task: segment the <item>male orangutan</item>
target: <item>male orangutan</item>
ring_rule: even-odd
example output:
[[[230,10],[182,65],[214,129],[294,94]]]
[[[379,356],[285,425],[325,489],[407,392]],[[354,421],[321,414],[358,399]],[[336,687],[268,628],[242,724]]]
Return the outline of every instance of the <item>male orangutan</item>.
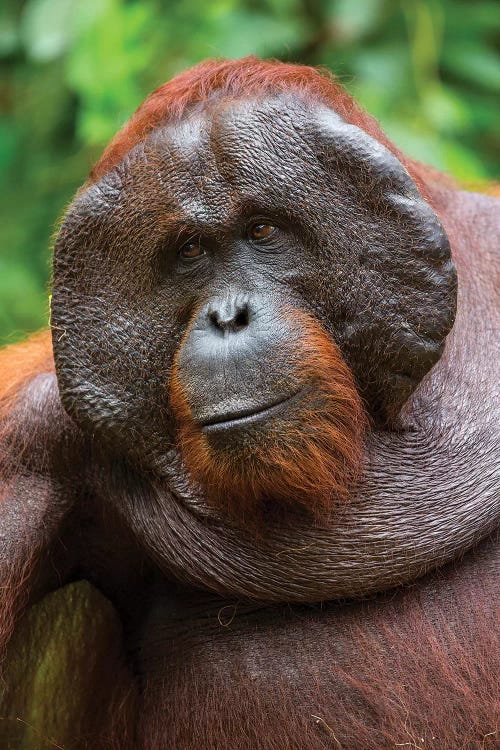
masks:
[[[485,750],[500,746],[499,550],[495,535],[500,513],[498,354],[498,201],[458,190],[441,175],[404,157],[331,77],[311,68],[247,58],[239,61],[208,61],[178,76],[151,94],[109,145],[65,215],[55,245],[51,330],[1,354],[1,632],[7,658],[1,727],[5,747],[21,748],[20,731],[32,731],[32,747],[204,750],[389,750]],[[42,676],[61,649],[42,655],[17,635],[37,607],[35,644],[53,636],[53,621],[68,634],[66,687],[50,705]],[[87,607],[87,625],[72,630],[78,587],[95,592],[99,605]],[[102,607],[121,623],[98,654],[87,628],[98,638]],[[9,684],[9,663],[24,658],[28,671]],[[45,659],[34,683],[28,668],[35,658]]]

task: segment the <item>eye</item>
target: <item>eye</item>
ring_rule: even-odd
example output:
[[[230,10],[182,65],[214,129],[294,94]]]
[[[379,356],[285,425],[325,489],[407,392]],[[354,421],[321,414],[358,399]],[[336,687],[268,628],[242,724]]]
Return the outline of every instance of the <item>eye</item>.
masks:
[[[277,229],[274,225],[263,222],[258,222],[250,226],[248,232],[249,236],[252,240],[256,241],[260,241],[268,239],[273,235],[274,235]]]
[[[205,250],[198,240],[190,240],[181,247],[178,252],[179,257],[183,259],[188,261],[192,260],[196,260],[200,258],[206,254]]]

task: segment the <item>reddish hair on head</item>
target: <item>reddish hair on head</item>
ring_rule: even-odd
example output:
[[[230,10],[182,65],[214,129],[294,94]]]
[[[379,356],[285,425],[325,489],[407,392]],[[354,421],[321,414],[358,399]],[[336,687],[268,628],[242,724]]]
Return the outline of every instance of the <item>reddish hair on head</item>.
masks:
[[[96,182],[117,165],[132,148],[142,141],[156,128],[170,121],[181,118],[190,106],[207,101],[215,94],[224,97],[237,99],[283,92],[297,91],[331,107],[347,122],[357,125],[391,150],[410,170],[415,179],[420,182],[418,165],[405,158],[385,136],[375,119],[361,109],[352,98],[334,79],[333,75],[325,70],[303,65],[282,62],[274,60],[261,60],[253,55],[237,60],[207,60],[181,73],[151,93],[111,141],[90,173],[89,183]]]

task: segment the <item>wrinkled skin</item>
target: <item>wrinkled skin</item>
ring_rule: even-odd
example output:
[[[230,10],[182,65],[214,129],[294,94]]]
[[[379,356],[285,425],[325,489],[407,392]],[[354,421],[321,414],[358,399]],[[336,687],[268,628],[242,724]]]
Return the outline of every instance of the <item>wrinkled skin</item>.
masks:
[[[374,416],[396,415],[414,388],[439,357],[455,313],[455,278],[446,235],[432,210],[420,197],[412,180],[395,157],[356,127],[346,125],[330,110],[282,96],[260,104],[246,101],[187,116],[183,122],[161,129],[130,153],[124,163],[82,194],[68,214],[57,243],[54,283],[53,325],[67,333],[55,342],[58,376],[66,409],[79,421],[119,438],[121,424],[126,425],[125,452],[154,453],[155,467],[164,463],[165,445],[175,437],[165,398],[165,381],[192,308],[247,295],[262,320],[257,336],[251,331],[251,348],[239,352],[249,370],[237,388],[227,377],[218,384],[213,376],[214,365],[221,369],[221,353],[211,341],[213,362],[194,368],[188,352],[182,354],[200,400],[202,385],[209,377],[208,405],[197,404],[201,415],[221,403],[216,388],[234,390],[231,401],[249,405],[272,398],[278,393],[277,351],[291,335],[283,307],[295,306],[316,316],[341,349]],[[244,234],[247,226],[257,216],[276,222],[280,231],[269,242],[251,246]],[[197,263],[181,263],[175,253],[181,239],[200,238],[208,253]],[[144,448],[128,439],[131,424]]]
[[[491,463],[491,440],[498,427],[488,404],[495,378],[487,376],[494,366],[486,346],[467,358],[480,368],[486,391],[483,397],[472,373],[463,373],[453,352],[447,353],[405,412],[405,428],[398,432],[376,431],[368,436],[365,480],[351,503],[320,529],[307,519],[263,528],[261,546],[227,522],[200,530],[196,516],[210,513],[200,497],[194,496],[172,444],[175,434],[166,392],[169,370],[193,310],[231,294],[255,294],[272,331],[261,328],[257,355],[245,360],[245,376],[235,381],[213,377],[205,393],[203,363],[194,369],[191,345],[188,384],[218,410],[222,393],[234,388],[246,406],[267,403],[281,393],[269,389],[275,359],[273,342],[289,337],[289,323],[280,316],[280,306],[292,304],[318,315],[352,367],[374,418],[379,415],[381,397],[373,391],[376,380],[384,387],[385,413],[397,413],[411,390],[438,357],[455,310],[455,276],[448,257],[448,240],[434,214],[419,196],[401,164],[369,137],[340,123],[334,114],[296,102],[271,100],[256,107],[247,102],[198,115],[158,132],[135,149],[117,169],[83,193],[69,212],[56,247],[53,325],[65,334],[54,340],[59,382],[65,407],[85,430],[100,431],[115,449],[166,474],[180,504],[164,501],[164,481],[146,482],[130,467],[113,481],[120,482],[119,507],[163,569],[226,594],[309,601],[362,593],[410,579],[486,535],[496,524],[496,469]],[[269,215],[285,227],[269,247],[252,247],[243,237],[249,217]],[[187,238],[201,235],[210,252],[196,264],[182,266],[169,242],[175,244],[181,222],[188,224]],[[489,309],[487,268],[482,279],[463,278],[464,313],[470,298]],[[459,312],[455,330],[462,353],[479,339]],[[470,222],[477,224],[489,199],[470,196]],[[454,234],[453,194],[440,196]],[[470,424],[471,395],[465,395],[472,377],[475,414],[484,409],[484,416]],[[223,555],[214,560],[204,549],[220,548]],[[470,433],[475,427],[490,439],[480,441]],[[282,570],[274,557],[287,553]],[[472,474],[469,461],[473,451],[477,473]],[[473,288],[477,282],[487,286],[478,295]],[[458,261],[462,238],[456,236]]]
[[[144,697],[134,747],[218,748],[385,748],[425,734],[428,748],[434,727],[428,713],[448,683],[458,685],[464,650],[478,664],[478,650],[489,655],[482,672],[450,701],[450,715],[466,716],[437,748],[485,747],[495,693],[495,664],[491,634],[498,607],[498,546],[488,538],[499,524],[498,433],[497,282],[492,271],[499,237],[494,200],[429,184],[426,201],[401,163],[375,140],[328,109],[295,95],[196,106],[181,120],[156,130],[100,181],[83,189],[66,215],[55,248],[52,320],[56,375],[41,375],[40,391],[28,389],[22,412],[33,436],[43,432],[46,404],[64,425],[64,440],[57,440],[57,484],[49,482],[31,514],[48,535],[59,533],[65,553],[55,544],[51,550],[60,579],[87,577],[113,601],[125,623],[127,652]],[[250,457],[273,436],[306,430],[303,415],[322,394],[314,380],[300,380],[302,325],[293,310],[316,322],[340,350],[369,414],[362,473],[349,488],[349,498],[315,519],[300,505],[280,513],[280,498],[267,491],[258,529],[220,504],[208,502],[209,490],[193,480],[178,444],[178,426],[169,391],[175,372],[190,413],[217,456]],[[425,695],[400,694],[401,714],[390,715],[391,691],[413,679],[420,668]],[[324,610],[289,606],[372,594],[410,583],[368,603],[328,605]],[[56,450],[49,443],[29,468],[43,482],[47,458]],[[2,529],[22,528],[22,514],[8,503]],[[258,222],[277,227],[265,242],[251,238],[251,228]],[[192,240],[204,252],[193,260],[179,252]],[[52,526],[43,522],[48,504],[61,509]],[[446,572],[417,578],[452,560]],[[464,610],[475,595],[479,606],[472,613]],[[237,417],[272,407],[244,422]],[[41,591],[55,585],[41,575]],[[463,564],[456,560],[479,543]],[[445,661],[456,645],[452,669]]]

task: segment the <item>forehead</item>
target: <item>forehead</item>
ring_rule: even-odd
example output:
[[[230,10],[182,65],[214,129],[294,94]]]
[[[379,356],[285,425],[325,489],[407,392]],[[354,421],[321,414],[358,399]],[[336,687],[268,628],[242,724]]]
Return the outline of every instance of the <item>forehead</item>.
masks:
[[[315,153],[314,121],[322,105],[309,103],[296,96],[280,95],[262,99],[219,100],[195,107],[181,120],[156,130],[143,145],[140,154],[131,156],[128,165],[147,190],[155,191],[155,185],[160,184],[162,193],[184,216],[202,222],[209,214],[212,221],[216,218],[222,222],[243,206],[260,206],[267,203],[281,209],[294,201],[304,198],[305,178],[310,182],[316,170],[316,181],[320,179],[321,169]]]
[[[308,102],[296,95],[282,94],[258,99],[225,99],[211,101],[195,106],[179,121],[156,131],[151,138],[151,142],[160,145],[162,141],[178,152],[190,156],[213,157],[219,166],[236,159],[243,150],[250,158],[264,155],[269,158],[301,157],[301,148],[290,149],[289,144],[306,146],[311,124],[317,112],[326,108],[322,105]]]

